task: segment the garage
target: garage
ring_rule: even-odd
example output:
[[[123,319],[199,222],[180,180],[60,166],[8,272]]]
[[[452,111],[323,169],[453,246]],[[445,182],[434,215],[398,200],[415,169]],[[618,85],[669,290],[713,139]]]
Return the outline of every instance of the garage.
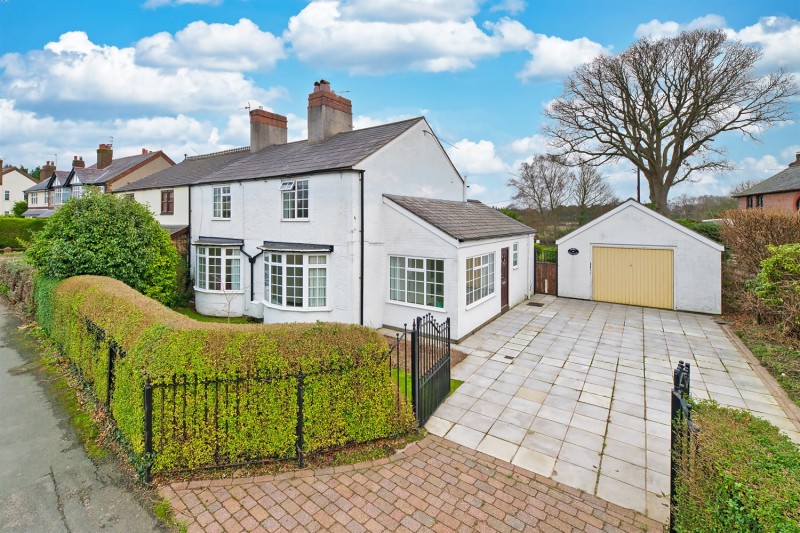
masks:
[[[648,307],[717,314],[721,313],[721,264],[722,246],[644,206],[630,198],[615,209],[558,240],[558,296]]]

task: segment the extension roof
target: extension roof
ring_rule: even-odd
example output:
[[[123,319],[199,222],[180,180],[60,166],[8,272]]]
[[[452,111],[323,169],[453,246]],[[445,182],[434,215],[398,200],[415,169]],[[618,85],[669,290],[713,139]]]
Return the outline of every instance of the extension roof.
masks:
[[[739,197],[800,190],[800,165],[795,166],[790,166],[786,169],[746,190],[733,195],[733,197]]]
[[[519,235],[533,234],[536,230],[509,217],[498,210],[492,208],[476,200],[470,200],[466,202],[403,196],[385,194],[384,197],[399,205],[408,211],[460,242]]]
[[[249,146],[235,149],[200,155],[187,157],[178,164],[155,173],[118,189],[117,192],[133,191],[137,190],[174,187],[188,185],[233,163],[251,155]]]
[[[306,140],[270,146],[194,182],[196,184],[214,183],[305,174],[324,171],[353,169],[356,165],[398,137],[420,121],[424,121],[423,116],[398,122],[340,133],[320,142],[310,143]]]

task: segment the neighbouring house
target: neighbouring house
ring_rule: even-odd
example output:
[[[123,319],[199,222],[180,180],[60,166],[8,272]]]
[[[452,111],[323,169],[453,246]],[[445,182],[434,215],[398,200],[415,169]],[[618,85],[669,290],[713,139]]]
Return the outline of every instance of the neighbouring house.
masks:
[[[195,181],[190,188],[190,226],[196,308],[202,314],[258,317],[269,323],[284,322],[331,321],[401,328],[422,313],[451,319],[451,337],[458,340],[532,293],[533,230],[480,203],[466,200],[466,186],[424,116],[353,131],[351,101],[333,92],[325,80],[316,83],[308,104],[308,140],[286,143],[286,117],[262,110],[251,111],[251,154]]]
[[[558,296],[633,305],[716,314],[721,313],[721,260],[724,247],[640,204],[630,198],[618,207],[556,241],[558,249]]]
[[[26,172],[16,167],[10,166],[3,166],[3,161],[0,159],[0,214],[6,215],[11,214],[15,203],[26,200],[25,190],[36,184],[36,180]]]
[[[86,185],[97,187],[104,192],[112,192],[120,188],[175,164],[163,151],[150,151],[143,148],[141,154],[117,159],[113,159],[113,147],[109,144],[100,144],[97,153],[97,162],[92,167],[86,167],[82,157],[74,156],[71,171],[57,171],[54,163],[49,161],[40,170],[40,182],[24,191],[28,197],[28,209],[23,215],[27,217],[47,218],[72,196],[80,197]]]
[[[800,212],[800,152],[797,152],[795,161],[789,164],[787,168],[744,191],[732,196],[737,197],[738,209],[764,208],[784,210],[794,213]]]
[[[186,157],[180,163],[118,188],[115,193],[130,197],[148,206],[156,219],[169,233],[174,243],[181,253],[188,253],[188,241],[190,217],[190,186],[193,182],[241,159],[251,154],[249,146],[208,154]]]

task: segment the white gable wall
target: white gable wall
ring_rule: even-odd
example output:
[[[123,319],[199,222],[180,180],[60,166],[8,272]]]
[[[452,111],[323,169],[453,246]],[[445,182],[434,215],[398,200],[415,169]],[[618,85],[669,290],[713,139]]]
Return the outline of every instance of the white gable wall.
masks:
[[[11,214],[14,204],[25,199],[24,191],[37,183],[30,179],[15,168],[2,175],[2,185],[0,188],[0,214]],[[9,198],[7,201],[5,198],[6,192],[8,192]]]
[[[673,249],[674,271],[674,309],[719,314],[721,310],[721,251],[639,208],[629,204],[609,213],[607,217],[588,227],[579,229],[558,241],[558,296],[592,300],[592,246],[598,246]],[[573,256],[568,253],[569,248],[576,248],[579,253]]]
[[[151,212],[159,223],[163,225],[189,225],[189,186],[183,186],[181,187],[172,187],[160,189],[148,189],[132,191],[124,191],[117,194],[133,194],[136,201],[140,203],[148,206]],[[161,190],[173,190],[174,210],[172,215],[161,215]]]

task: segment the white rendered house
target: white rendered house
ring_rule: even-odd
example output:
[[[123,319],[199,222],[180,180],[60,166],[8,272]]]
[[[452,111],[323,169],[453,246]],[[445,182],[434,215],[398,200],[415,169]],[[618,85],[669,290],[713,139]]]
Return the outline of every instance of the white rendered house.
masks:
[[[3,167],[2,160],[0,160],[0,214],[6,215],[11,214],[15,203],[26,200],[25,191],[33,185],[37,184],[36,180],[27,173],[13,166]]]
[[[460,338],[532,293],[532,229],[478,202],[465,202],[466,184],[446,154],[424,117],[353,131],[350,101],[333,93],[326,82],[320,82],[309,97],[309,140],[286,144],[286,118],[259,109],[251,112],[251,154],[194,182],[190,189],[192,254],[196,309],[203,314],[261,317],[266,323],[324,321],[400,327],[428,311],[440,319],[451,317],[451,337]]]

